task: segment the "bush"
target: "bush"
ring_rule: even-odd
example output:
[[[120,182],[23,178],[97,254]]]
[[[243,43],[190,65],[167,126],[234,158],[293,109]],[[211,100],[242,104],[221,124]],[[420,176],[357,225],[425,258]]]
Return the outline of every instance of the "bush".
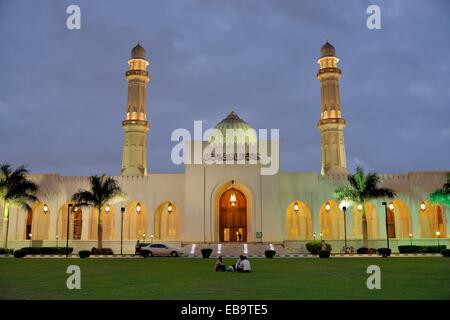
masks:
[[[441,252],[441,254],[445,257],[450,257],[450,249],[443,249]]]
[[[15,258],[22,258],[26,256],[27,254],[25,250],[21,249],[17,250],[15,250],[14,253],[13,252]]]
[[[305,244],[307,250],[312,254],[318,254],[322,249],[322,243],[319,241],[312,241]],[[330,244],[329,243],[325,243],[326,251],[327,251],[331,252],[332,248]]]
[[[266,258],[273,258],[275,256],[276,252],[275,250],[266,250],[265,253]]]
[[[88,258],[90,255],[91,254],[89,250],[82,250],[78,252],[79,257],[82,258]]]
[[[432,245],[430,246],[421,246],[420,254],[421,253],[441,253],[441,251],[446,249],[446,246],[444,245],[436,246],[438,245]]]
[[[391,249],[389,248],[378,248],[377,250],[378,254],[382,256],[383,257],[387,257],[391,255]]]
[[[323,250],[319,251],[319,257],[322,258],[329,258],[330,256],[330,251],[326,250]]]
[[[202,257],[205,258],[209,258],[213,250],[210,248],[204,248],[206,249],[201,249]]]
[[[111,248],[97,248],[93,247],[91,250],[91,254],[96,255],[113,255],[113,252]]]
[[[401,245],[403,246],[398,246],[398,249],[400,253],[419,253],[421,249],[421,246],[413,245]]]
[[[0,248],[0,255],[6,255],[13,254],[13,251],[15,250],[11,249],[8,249]]]
[[[23,247],[25,248],[20,249],[25,251],[27,255],[51,255],[58,254],[62,255],[66,254],[66,248],[64,247]],[[68,250],[68,254],[70,254],[73,252],[73,248],[69,247]]]
[[[376,254],[377,252],[378,251],[374,248],[361,247],[356,250],[357,254]]]
[[[357,249],[357,254],[367,254],[369,250],[367,247],[362,247]]]

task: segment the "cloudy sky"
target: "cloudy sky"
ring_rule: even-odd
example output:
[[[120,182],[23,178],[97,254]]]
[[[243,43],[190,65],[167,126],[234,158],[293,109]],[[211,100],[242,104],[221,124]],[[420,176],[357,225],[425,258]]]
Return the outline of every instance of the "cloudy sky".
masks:
[[[193,129],[193,120],[202,120],[210,127],[234,110],[255,128],[279,128],[281,139],[281,171],[320,171],[320,135],[316,126],[320,109],[317,57],[326,38],[335,45],[343,74],[341,80],[341,99],[343,114],[347,121],[345,136],[348,163],[352,169],[357,163],[380,173],[402,173],[410,171],[450,169],[450,2],[445,0],[339,1],[260,0],[146,1],[24,1],[0,0],[0,161],[15,165],[27,164],[33,173],[60,173],[66,175],[86,175],[103,172],[116,175],[120,172],[123,136],[121,122],[124,117],[127,95],[127,84],[124,77],[131,48],[139,41],[147,50],[151,80],[148,91],[148,116],[152,126],[148,136],[148,163],[150,172],[181,172],[184,168],[171,163],[170,152],[174,144],[169,137],[175,128]],[[67,30],[66,7],[75,3],[81,7],[81,30]],[[381,30],[369,30],[366,26],[368,4],[378,4],[381,9]]]

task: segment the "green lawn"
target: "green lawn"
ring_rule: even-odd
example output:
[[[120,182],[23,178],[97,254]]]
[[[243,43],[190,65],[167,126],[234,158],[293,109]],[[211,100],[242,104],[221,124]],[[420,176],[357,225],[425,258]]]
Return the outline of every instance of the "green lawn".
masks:
[[[203,299],[450,299],[450,258],[439,257],[427,258],[412,258],[408,258],[288,259],[251,259],[253,273],[249,274],[214,272],[215,259],[156,258],[138,259],[0,259],[0,299]],[[81,290],[67,290],[66,285],[66,267],[72,264],[81,266]],[[373,264],[381,266],[381,290],[368,290],[366,286],[367,275],[366,270],[368,266]],[[236,259],[224,259],[227,265],[233,264]]]

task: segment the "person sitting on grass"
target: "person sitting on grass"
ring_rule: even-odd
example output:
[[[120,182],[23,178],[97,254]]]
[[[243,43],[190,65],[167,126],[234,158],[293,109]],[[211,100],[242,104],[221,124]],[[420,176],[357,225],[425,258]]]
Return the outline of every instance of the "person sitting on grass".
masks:
[[[240,262],[237,269],[237,273],[238,272],[248,273],[251,272],[251,268],[250,263],[246,256],[241,255],[240,258]]]
[[[222,256],[219,256],[216,262],[215,269],[216,272],[224,272],[226,271],[226,267],[223,262]]]

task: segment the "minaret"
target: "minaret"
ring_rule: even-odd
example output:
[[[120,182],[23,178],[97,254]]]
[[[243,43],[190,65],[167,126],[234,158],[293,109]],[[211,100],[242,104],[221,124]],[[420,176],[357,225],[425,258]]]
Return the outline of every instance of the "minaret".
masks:
[[[146,102],[146,95],[147,83],[150,78],[147,69],[148,64],[145,49],[138,44],[131,50],[131,59],[127,61],[130,67],[126,74],[126,79],[128,82],[128,94],[126,120],[121,123],[125,133],[124,140],[123,155],[121,173],[122,176],[147,176],[147,154],[146,150],[147,142],[147,132],[149,129],[149,122],[147,121]]]
[[[337,66],[339,59],[335,54],[335,49],[328,41],[321,47],[321,56],[318,60],[320,68],[317,74],[317,78],[320,82],[321,104],[321,110],[320,119],[317,125],[321,132],[321,140],[322,162],[321,174],[338,173],[347,173],[346,157],[344,139],[344,130],[346,122],[342,115],[340,103],[340,97],[339,80],[341,75],[341,71]]]

